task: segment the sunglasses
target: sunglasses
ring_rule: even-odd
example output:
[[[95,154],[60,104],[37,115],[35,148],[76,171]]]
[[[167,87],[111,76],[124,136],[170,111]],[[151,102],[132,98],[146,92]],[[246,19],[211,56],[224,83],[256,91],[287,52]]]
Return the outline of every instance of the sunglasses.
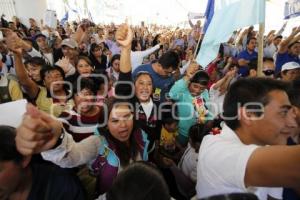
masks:
[[[274,70],[264,70],[263,73],[267,76],[273,75],[274,74]]]

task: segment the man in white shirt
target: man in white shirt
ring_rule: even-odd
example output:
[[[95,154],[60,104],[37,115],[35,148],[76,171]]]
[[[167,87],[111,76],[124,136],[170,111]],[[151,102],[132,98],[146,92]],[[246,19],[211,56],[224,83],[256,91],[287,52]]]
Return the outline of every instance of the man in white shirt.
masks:
[[[281,35],[277,35],[279,36],[276,36],[273,38],[271,43],[270,44],[266,44],[268,45],[264,48],[264,56],[269,58],[273,58],[275,53],[278,51],[278,46],[281,41],[283,37]]]
[[[132,70],[134,71],[137,67],[141,65],[143,62],[144,57],[148,56],[149,55],[159,49],[161,45],[161,43],[160,43],[156,45],[151,48],[147,49],[143,51],[131,51]]]
[[[260,200],[268,199],[269,195],[276,199],[282,199],[282,188],[275,187],[290,187],[295,188],[300,187],[300,146],[295,145],[294,147],[285,146],[288,137],[292,135],[297,125],[295,118],[296,116],[286,93],[287,85],[281,81],[264,78],[253,78],[251,79],[241,79],[232,84],[225,98],[223,107],[224,111],[223,116],[226,122],[220,135],[210,135],[205,137],[201,144],[197,168],[197,197],[202,198],[214,195],[240,192],[243,193],[251,192],[256,194]]]

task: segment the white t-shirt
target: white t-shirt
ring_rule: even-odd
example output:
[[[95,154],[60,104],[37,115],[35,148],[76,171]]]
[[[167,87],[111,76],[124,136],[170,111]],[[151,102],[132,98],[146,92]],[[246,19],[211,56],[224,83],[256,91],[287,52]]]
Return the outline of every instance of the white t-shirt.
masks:
[[[266,57],[273,58],[274,54],[277,52],[277,48],[272,42],[271,44],[265,47],[264,50],[264,56]]]
[[[213,84],[210,89],[209,91],[210,99],[210,104],[211,102],[210,109],[214,119],[218,114],[219,114],[223,112],[223,104],[225,97],[225,93],[221,95],[219,89],[214,89],[214,85],[216,84]]]
[[[189,178],[195,182],[196,182],[197,178],[197,167],[198,157],[198,153],[196,153],[194,148],[191,147],[190,143],[188,143],[188,146],[183,155],[178,165],[178,167],[182,170],[185,175],[189,177]]]
[[[54,62],[53,54],[51,53],[44,53],[44,57],[48,60],[46,61],[50,61],[49,62],[52,66]]]
[[[158,43],[157,45],[151,48],[147,49],[143,51],[131,51],[131,57],[132,71],[133,71],[139,66],[143,63],[144,56],[145,57],[151,54],[160,48],[160,46]]]
[[[144,111],[147,118],[147,120],[148,120],[151,114],[153,106],[153,102],[151,98],[150,97],[150,101],[146,103],[141,103],[141,105]]]
[[[232,130],[225,124],[220,135],[209,135],[205,136],[201,144],[197,167],[197,182],[196,189],[198,198],[202,198],[220,194],[239,193],[253,193],[257,195],[260,200],[267,200],[268,195],[278,199],[282,199],[282,188],[251,187],[246,188],[245,185],[244,180],[247,163],[251,155],[258,146],[256,145],[246,145],[242,143],[234,131]]]

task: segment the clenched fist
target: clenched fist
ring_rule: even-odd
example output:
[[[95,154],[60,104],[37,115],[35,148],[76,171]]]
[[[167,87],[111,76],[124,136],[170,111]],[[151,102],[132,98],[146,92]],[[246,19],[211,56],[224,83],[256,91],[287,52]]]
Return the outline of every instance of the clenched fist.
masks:
[[[27,106],[25,115],[21,124],[17,129],[16,141],[16,145],[19,152],[24,155],[31,155],[43,152],[50,149],[54,147],[58,139],[62,133],[62,123],[43,112],[38,110],[37,108],[29,104]]]

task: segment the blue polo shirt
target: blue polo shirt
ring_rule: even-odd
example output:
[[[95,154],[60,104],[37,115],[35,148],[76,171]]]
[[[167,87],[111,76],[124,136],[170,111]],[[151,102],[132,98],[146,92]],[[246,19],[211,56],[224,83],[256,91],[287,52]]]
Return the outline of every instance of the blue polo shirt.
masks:
[[[275,67],[276,65],[275,72],[276,74],[281,72],[281,69],[284,64],[288,62],[296,62],[300,64],[300,60],[298,56],[296,56],[292,55],[287,52],[283,53],[278,53],[276,57]]]
[[[258,55],[259,54],[255,51],[254,51],[251,53],[250,53],[246,50],[242,51],[238,56],[238,59],[242,59],[250,61],[256,59],[257,59]],[[240,66],[238,73],[239,74],[243,77],[247,77],[249,74],[249,70],[247,66],[248,65],[243,65],[245,66]]]
[[[241,59],[249,60],[250,61],[258,58],[258,53],[255,51],[254,51],[251,53],[250,53],[246,50],[242,51],[238,56],[238,60]],[[240,67],[244,67],[246,66],[242,66]]]
[[[172,77],[174,76],[167,77],[163,77],[156,73],[153,69],[151,64],[146,64],[140,66],[135,69],[132,75],[134,80],[135,78],[137,73],[141,71],[145,71],[149,73],[151,75],[153,82],[154,93],[153,94],[153,100],[156,101],[163,102],[167,99],[165,97],[168,93],[175,81],[176,80]]]

